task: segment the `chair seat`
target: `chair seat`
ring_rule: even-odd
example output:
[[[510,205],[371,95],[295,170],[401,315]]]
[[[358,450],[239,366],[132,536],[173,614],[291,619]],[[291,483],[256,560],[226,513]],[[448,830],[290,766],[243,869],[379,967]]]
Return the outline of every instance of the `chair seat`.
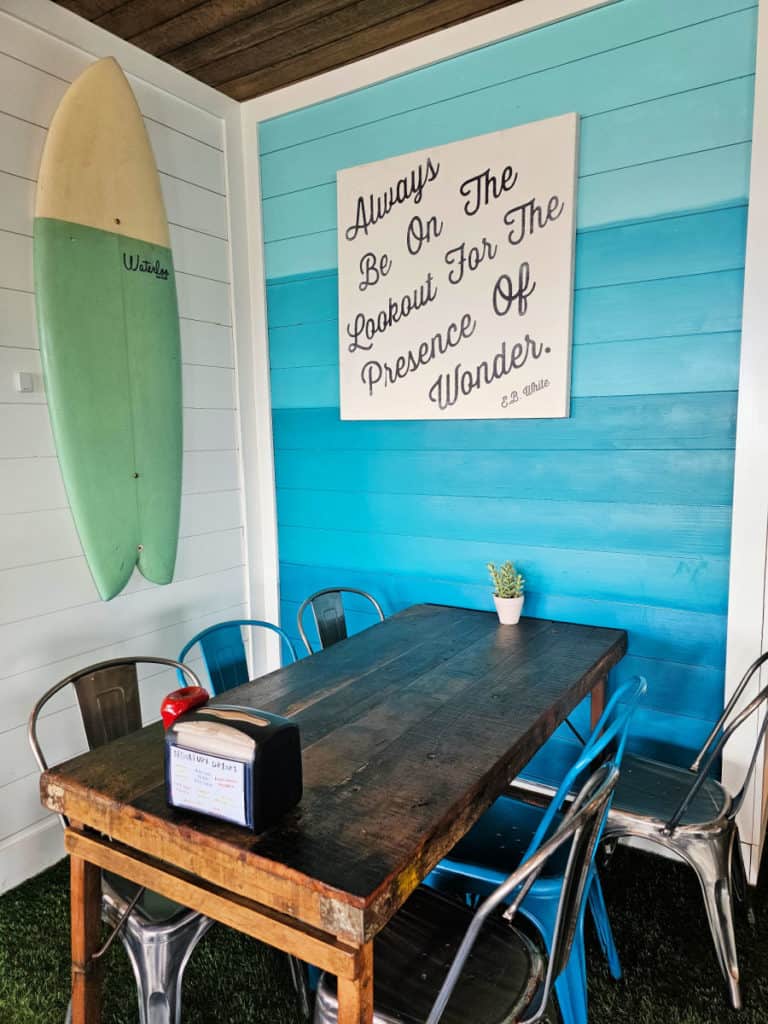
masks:
[[[464,838],[457,843],[447,857],[450,862],[475,865],[492,871],[498,876],[506,877],[518,867],[543,816],[543,809],[517,800],[505,795],[497,799]],[[548,861],[535,885],[540,885],[545,878],[561,877],[567,864],[568,848],[560,851]],[[563,818],[557,814],[552,828],[557,828]]]
[[[424,1024],[474,912],[464,905],[421,885],[374,941],[374,1021],[378,1024]],[[506,1024],[526,1018],[544,977],[545,959],[525,935],[499,917],[488,920],[480,933],[441,1020],[441,1024]],[[323,973],[319,984],[315,1024],[330,1024],[337,1016],[336,977]]]
[[[694,781],[694,774],[688,769],[626,753],[623,760],[622,769],[608,817],[608,832],[612,821],[616,825],[620,819],[635,818],[654,821],[661,825],[667,822]],[[710,824],[724,818],[731,809],[731,798],[725,789],[715,780],[707,778],[684,815],[680,827],[692,827]],[[556,789],[537,780],[518,778],[510,784],[510,795],[518,801],[529,801],[534,804],[545,804],[554,794]]]
[[[187,908],[166,898],[146,888],[133,911],[142,916],[148,924],[160,925],[170,923],[173,919],[194,913]],[[116,902],[118,911],[122,911],[125,905],[132,901],[139,887],[134,883],[118,875],[105,871],[102,875],[103,883],[107,896],[110,889],[117,898]]]
[[[608,818],[607,831],[611,832],[611,825],[629,817],[647,819],[663,824],[670,818],[693,783],[695,775],[687,769],[626,753]],[[716,822],[727,815],[731,807],[731,798],[725,789],[713,779],[706,779],[681,820],[681,827],[702,826]]]

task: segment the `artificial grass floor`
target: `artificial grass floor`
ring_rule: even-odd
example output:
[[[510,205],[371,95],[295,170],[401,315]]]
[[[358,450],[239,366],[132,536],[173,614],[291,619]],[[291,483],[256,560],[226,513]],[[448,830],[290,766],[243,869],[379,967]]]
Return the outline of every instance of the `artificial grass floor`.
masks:
[[[715,960],[696,879],[684,866],[619,847],[603,877],[607,903],[626,977],[618,984],[610,978],[591,934],[588,943],[590,1024],[625,1022],[633,1024],[768,1024],[768,882],[760,886],[755,896],[756,926],[750,927],[743,912],[738,915],[737,929],[745,1007],[740,1014],[727,1009],[725,991]],[[62,1024],[68,997],[68,867],[62,863],[0,898],[0,1024]],[[300,1020],[285,957],[221,926],[214,926],[198,946],[185,973],[183,996],[183,1024],[297,1024]],[[107,956],[103,1024],[135,1024],[138,1019],[133,980],[119,941]]]

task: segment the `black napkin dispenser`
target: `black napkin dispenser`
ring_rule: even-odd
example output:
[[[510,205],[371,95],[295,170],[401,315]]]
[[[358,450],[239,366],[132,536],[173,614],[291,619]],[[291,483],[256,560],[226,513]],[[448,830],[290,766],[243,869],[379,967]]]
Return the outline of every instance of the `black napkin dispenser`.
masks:
[[[165,732],[165,770],[167,802],[172,806],[226,820],[259,832],[276,822],[300,801],[302,794],[302,766],[299,728],[294,721],[269,713],[235,706],[210,705],[182,714]]]

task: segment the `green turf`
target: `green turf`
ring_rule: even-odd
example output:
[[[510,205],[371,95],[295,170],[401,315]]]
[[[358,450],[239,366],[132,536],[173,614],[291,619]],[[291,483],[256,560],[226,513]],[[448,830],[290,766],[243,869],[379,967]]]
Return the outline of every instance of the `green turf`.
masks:
[[[633,1024],[717,1024],[732,1021],[742,1024],[768,1024],[768,885],[761,886],[755,897],[757,924],[752,929],[740,913],[737,924],[745,1003],[742,1014],[729,1012],[711,945],[696,881],[687,868],[653,857],[619,848],[603,877],[607,902],[626,976],[617,984],[608,975],[591,935],[589,941],[590,1024],[627,1021]],[[62,1024],[68,983],[68,876],[65,862],[0,898],[0,1024]],[[186,971],[183,998],[184,1024],[291,1024],[300,1021],[284,957],[218,925],[201,941]],[[104,1024],[134,1024],[138,1020],[132,978],[119,942],[108,956]]]

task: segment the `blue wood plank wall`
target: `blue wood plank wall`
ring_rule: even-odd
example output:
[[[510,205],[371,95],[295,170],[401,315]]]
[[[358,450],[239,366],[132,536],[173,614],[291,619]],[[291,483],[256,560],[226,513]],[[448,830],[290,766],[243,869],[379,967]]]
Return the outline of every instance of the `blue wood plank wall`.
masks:
[[[738,0],[621,0],[613,5],[266,122],[260,135],[278,509],[283,623],[294,636],[297,605],[314,588],[343,583],[371,590],[391,612],[419,600],[491,608],[484,562],[512,557],[524,568],[529,587],[526,609],[530,614],[628,628],[629,653],[614,677],[643,672],[651,687],[646,706],[635,722],[633,744],[645,750],[683,759],[703,738],[722,705],[730,517],[754,73],[756,4]],[[341,423],[338,410],[335,170],[573,110],[581,114],[572,416],[561,421]],[[351,620],[356,629],[372,620],[353,604]]]

